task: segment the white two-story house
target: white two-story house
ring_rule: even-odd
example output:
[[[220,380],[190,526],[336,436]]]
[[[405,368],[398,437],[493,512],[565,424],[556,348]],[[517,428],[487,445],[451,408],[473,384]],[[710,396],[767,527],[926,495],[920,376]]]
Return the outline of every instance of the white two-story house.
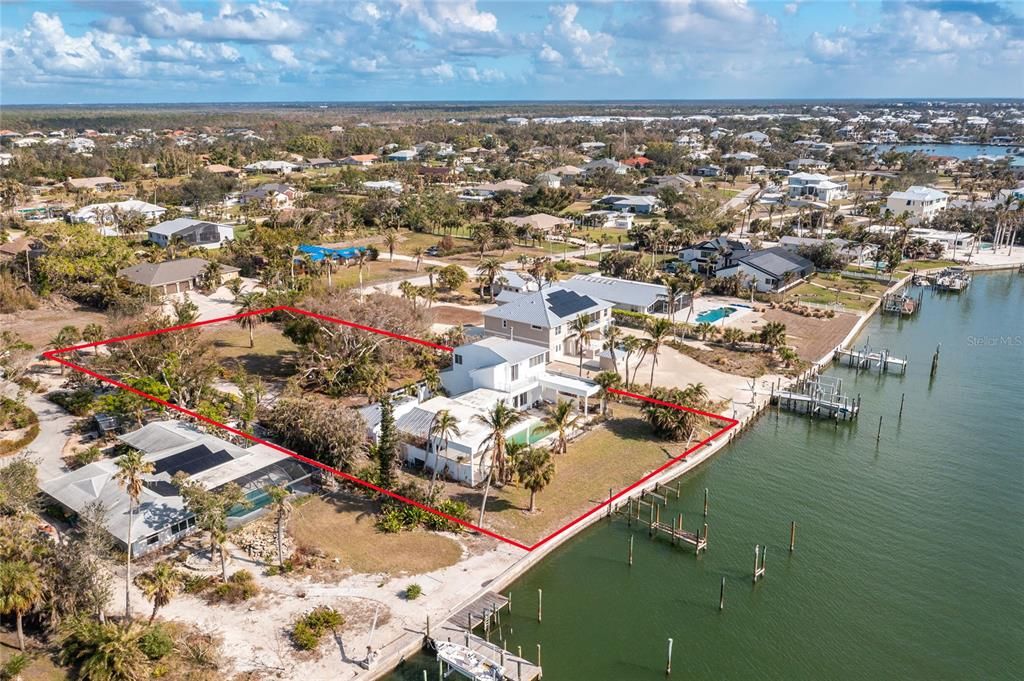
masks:
[[[949,195],[939,190],[922,186],[911,186],[905,191],[892,192],[886,201],[886,209],[896,216],[906,213],[910,215],[910,222],[917,223],[930,220],[937,214],[947,208]]]
[[[799,172],[787,177],[788,187],[788,195],[790,199],[811,199],[826,203],[843,198],[847,195],[848,189],[847,183],[834,181],[826,175],[818,173]]]

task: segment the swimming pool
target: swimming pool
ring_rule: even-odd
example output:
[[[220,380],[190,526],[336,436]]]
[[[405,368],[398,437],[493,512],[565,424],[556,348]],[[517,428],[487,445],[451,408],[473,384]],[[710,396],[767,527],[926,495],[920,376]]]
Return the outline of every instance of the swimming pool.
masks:
[[[508,441],[520,444],[533,444],[554,432],[553,430],[538,423],[529,428],[517,432],[508,437]]]
[[[713,323],[729,316],[738,310],[734,307],[720,307],[698,314],[695,320],[699,323]]]

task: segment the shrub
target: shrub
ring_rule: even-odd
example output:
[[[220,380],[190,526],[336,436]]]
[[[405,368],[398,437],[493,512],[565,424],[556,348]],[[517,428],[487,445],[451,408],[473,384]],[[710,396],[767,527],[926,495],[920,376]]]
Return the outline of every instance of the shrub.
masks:
[[[93,445],[85,449],[77,451],[73,457],[73,462],[76,467],[82,467],[98,460],[102,457],[102,452],[98,446]]]
[[[436,506],[437,510],[455,518],[462,520],[469,520],[469,506],[464,502],[447,499]],[[425,524],[427,528],[436,531],[460,532],[464,530],[464,526],[449,519],[435,514],[431,513],[427,516]]]
[[[94,396],[92,390],[85,388],[81,388],[73,391],[60,391],[51,393],[46,397],[51,401],[64,409],[71,414],[77,416],[84,416],[90,413],[93,407],[94,401]]]
[[[314,650],[319,646],[324,634],[328,631],[334,630],[344,625],[344,617],[336,610],[326,606],[319,606],[300,617],[293,626],[291,634],[291,639],[295,647],[301,650]]]
[[[388,507],[383,510],[376,523],[377,530],[387,533],[396,533],[401,532],[404,528],[403,519],[401,513],[397,508],[392,507]]]
[[[216,580],[213,576],[195,575],[188,573],[182,573],[182,592],[186,594],[200,594],[213,586]]]
[[[405,592],[405,596],[406,600],[415,600],[422,595],[422,589],[420,585],[414,583],[407,586]]]
[[[0,681],[13,681],[21,678],[21,673],[28,668],[32,661],[28,655],[22,654],[15,654],[3,663],[0,667]]]
[[[216,585],[213,589],[208,598],[210,602],[239,603],[255,597],[260,591],[259,586],[255,583],[252,573],[247,570],[240,570],[230,576],[227,581]]]
[[[141,651],[151,660],[159,660],[172,652],[174,648],[174,639],[159,625],[154,625],[145,631],[139,640],[138,645]]]

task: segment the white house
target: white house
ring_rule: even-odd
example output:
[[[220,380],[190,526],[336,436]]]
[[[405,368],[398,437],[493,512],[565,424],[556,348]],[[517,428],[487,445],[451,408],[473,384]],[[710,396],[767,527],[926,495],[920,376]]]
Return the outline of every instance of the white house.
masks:
[[[949,195],[941,191],[932,188],[921,186],[911,186],[905,191],[894,192],[887,198],[886,209],[896,216],[906,213],[910,214],[910,221],[915,223],[929,220],[943,210],[947,209]]]
[[[243,168],[249,172],[279,174],[289,174],[293,172],[301,170],[301,166],[287,161],[269,160],[262,160],[247,165]]]
[[[788,187],[788,196],[792,199],[811,199],[826,203],[846,197],[848,189],[847,182],[836,182],[824,174],[800,172],[787,177]]]
[[[452,366],[441,372],[442,385],[450,396],[436,396],[414,406],[396,409],[396,426],[403,437],[406,460],[472,486],[483,483],[491,464],[490,430],[481,418],[500,401],[518,410],[526,410],[541,403],[568,400],[575,402],[583,416],[589,415],[592,402],[601,388],[590,380],[547,371],[549,352],[544,348],[533,344],[492,337],[454,348]],[[539,417],[526,416],[505,434],[512,441],[533,443],[548,436],[548,432],[542,429]],[[446,411],[457,420],[460,432],[445,438],[434,430],[438,412]]]
[[[417,156],[417,152],[413,149],[407,149],[405,150],[401,150],[391,153],[386,156],[386,160],[392,162],[408,162],[414,160]]]
[[[122,217],[133,213],[139,215],[147,221],[159,219],[166,211],[164,207],[135,199],[124,200],[126,201],[92,204],[88,205],[68,214],[67,219],[73,223],[91,223],[103,227],[116,225]]]
[[[384,180],[379,180],[377,181],[366,181],[362,183],[364,188],[371,191],[389,191],[399,195],[403,190],[403,186],[400,181]]]

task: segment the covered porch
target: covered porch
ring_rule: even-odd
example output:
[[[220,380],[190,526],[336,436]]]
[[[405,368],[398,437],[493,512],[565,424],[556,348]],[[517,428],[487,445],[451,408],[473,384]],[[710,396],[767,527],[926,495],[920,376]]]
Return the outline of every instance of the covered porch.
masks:
[[[581,411],[585,417],[589,416],[589,405],[590,399],[596,396],[600,391],[600,386],[593,382],[583,378],[549,370],[537,379],[541,387],[541,396],[543,400],[551,402],[568,399],[577,402]]]

